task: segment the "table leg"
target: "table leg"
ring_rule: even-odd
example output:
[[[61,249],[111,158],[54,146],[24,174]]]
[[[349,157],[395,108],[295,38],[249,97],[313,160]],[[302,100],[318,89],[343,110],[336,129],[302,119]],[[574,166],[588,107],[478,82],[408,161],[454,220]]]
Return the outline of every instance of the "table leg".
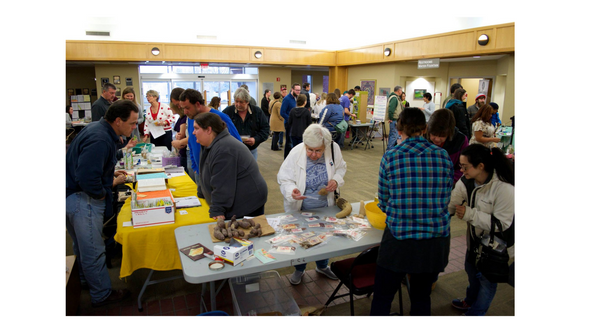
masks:
[[[216,296],[215,287],[215,283],[214,281],[210,281],[210,285],[211,311],[216,311]]]
[[[182,276],[176,276],[158,280],[151,280],[151,278],[155,270],[151,270],[146,280],[145,281],[143,286],[138,297],[138,311],[142,312],[143,311],[142,302],[142,297],[147,287],[147,286],[160,283],[174,280],[178,279],[183,278],[183,274]]]

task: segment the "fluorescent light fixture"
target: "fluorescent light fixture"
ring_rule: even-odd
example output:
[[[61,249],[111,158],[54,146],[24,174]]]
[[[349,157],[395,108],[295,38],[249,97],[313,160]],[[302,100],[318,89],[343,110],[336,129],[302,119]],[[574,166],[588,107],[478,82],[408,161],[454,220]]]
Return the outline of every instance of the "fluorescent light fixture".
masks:
[[[110,32],[108,31],[86,31],[86,35],[91,36],[110,36]]]
[[[306,44],[306,41],[298,40],[289,40],[289,43],[292,44]]]
[[[197,35],[197,39],[208,40],[216,40],[217,38],[217,36],[211,35]]]

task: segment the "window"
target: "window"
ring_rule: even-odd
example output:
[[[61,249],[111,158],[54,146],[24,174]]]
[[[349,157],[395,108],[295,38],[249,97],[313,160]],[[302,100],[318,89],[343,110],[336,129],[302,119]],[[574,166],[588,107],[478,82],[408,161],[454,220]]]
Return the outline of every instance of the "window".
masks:
[[[140,73],[160,73],[158,74],[168,73],[168,67],[171,67],[169,66],[163,66],[145,65],[141,65],[140,68]]]

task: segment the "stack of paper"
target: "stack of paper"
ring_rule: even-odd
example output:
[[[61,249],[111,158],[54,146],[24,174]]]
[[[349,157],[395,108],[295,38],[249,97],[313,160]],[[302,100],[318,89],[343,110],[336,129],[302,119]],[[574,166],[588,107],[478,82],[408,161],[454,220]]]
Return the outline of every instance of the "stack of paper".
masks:
[[[176,209],[194,207],[201,206],[201,204],[197,196],[190,196],[186,197],[174,198]]]
[[[138,174],[137,191],[139,192],[143,192],[156,191],[165,190],[167,189],[166,184],[164,179],[160,178],[143,179],[139,179],[139,175]]]

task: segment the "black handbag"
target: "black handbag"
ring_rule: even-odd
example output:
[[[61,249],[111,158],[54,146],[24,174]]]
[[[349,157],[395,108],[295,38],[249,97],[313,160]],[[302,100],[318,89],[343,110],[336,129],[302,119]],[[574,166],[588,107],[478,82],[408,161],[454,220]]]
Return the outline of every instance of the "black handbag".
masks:
[[[479,245],[477,249],[477,256],[475,262],[478,271],[482,273],[485,278],[491,282],[496,283],[506,283],[509,279],[509,255],[507,249],[514,244],[514,218],[511,226],[504,234],[500,222],[496,217],[492,215],[491,220],[491,229],[489,236],[479,238]],[[499,233],[496,233],[497,226]]]

